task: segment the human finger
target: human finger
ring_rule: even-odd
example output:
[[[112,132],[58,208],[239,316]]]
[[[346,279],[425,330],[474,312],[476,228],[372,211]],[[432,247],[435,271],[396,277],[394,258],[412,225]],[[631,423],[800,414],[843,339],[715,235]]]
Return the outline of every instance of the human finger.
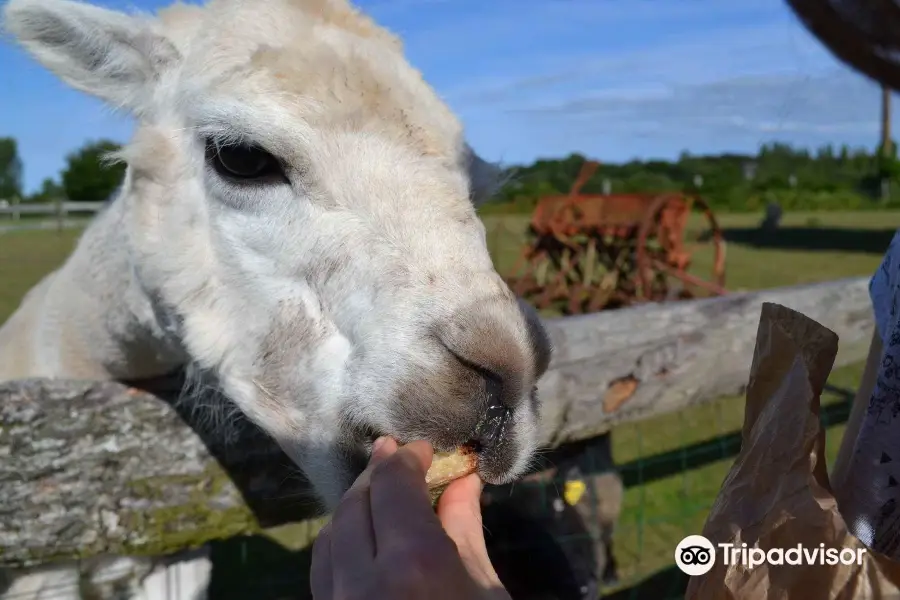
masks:
[[[388,438],[378,439],[373,449],[369,464],[345,494],[334,512],[331,522],[331,553],[333,562],[338,567],[335,573],[337,591],[358,577],[364,577],[370,572],[375,558],[376,548],[370,505],[370,478],[378,463],[386,459],[397,450],[396,442]]]
[[[483,485],[479,476],[474,473],[450,483],[438,501],[437,514],[445,531],[456,544],[459,554],[471,576],[484,587],[496,586],[500,583],[489,557],[484,536],[480,499]]]
[[[369,486],[372,473],[376,465],[383,460],[395,453],[399,447],[398,443],[392,438],[388,436],[382,436],[375,440],[367,466],[354,482],[349,491]]]
[[[429,533],[443,535],[439,521],[434,512],[425,481],[425,475],[433,459],[433,447],[426,441],[419,440],[404,445],[391,456],[374,468],[370,484],[370,499],[374,532],[379,553],[403,545],[412,539],[427,541]]]
[[[314,543],[310,571],[310,587],[314,600],[331,600],[334,596],[333,573],[333,565],[331,553],[331,545],[330,522],[319,532]]]

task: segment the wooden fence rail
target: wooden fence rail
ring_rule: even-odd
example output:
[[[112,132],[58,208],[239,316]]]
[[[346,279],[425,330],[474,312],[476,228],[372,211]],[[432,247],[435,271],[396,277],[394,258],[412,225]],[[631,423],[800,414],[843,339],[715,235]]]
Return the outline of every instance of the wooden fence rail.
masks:
[[[17,220],[20,215],[57,215],[60,211],[66,214],[79,213],[85,213],[92,214],[98,212],[106,203],[102,202],[70,202],[48,203],[0,203],[0,215],[5,215]]]
[[[43,229],[53,229],[60,230],[68,228],[83,226],[86,219],[91,217],[101,210],[106,202],[77,202],[61,201],[50,203],[21,203],[16,201],[0,200],[0,233],[9,231]],[[24,219],[21,217],[38,217]]]
[[[309,492],[284,454],[256,428],[247,424],[239,440],[227,447],[212,438],[190,412],[174,401],[181,382],[176,379],[144,384],[141,389],[116,382],[31,380],[0,382],[0,566],[22,567],[67,557],[112,554],[164,554],[213,540],[315,516],[301,507]],[[830,327],[841,337],[837,366],[864,359],[873,324],[865,277],[769,290],[711,299],[652,305],[546,321],[555,351],[550,368],[538,387],[544,402],[542,441],[551,447],[596,436],[623,422],[636,421],[741,392],[747,381],[762,302],[774,302],[793,308]]]

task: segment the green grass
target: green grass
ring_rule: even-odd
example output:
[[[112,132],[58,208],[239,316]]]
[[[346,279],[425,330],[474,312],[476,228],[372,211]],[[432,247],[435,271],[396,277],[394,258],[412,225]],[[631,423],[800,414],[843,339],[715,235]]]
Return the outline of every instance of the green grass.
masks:
[[[4,322],[19,304],[23,295],[45,275],[60,265],[72,250],[81,230],[68,229],[60,232],[52,231],[17,231],[0,234],[0,323]]]
[[[740,431],[743,418],[743,398],[724,398],[716,402],[644,422],[621,425],[613,431],[614,459],[622,467],[628,488],[615,546],[623,583],[632,583],[673,564],[674,546],[687,534],[699,532],[737,449],[733,434]],[[757,247],[750,243],[729,242],[727,246],[727,286],[733,290],[748,290],[858,276],[868,276],[877,268],[891,232],[900,226],[900,212],[846,213],[828,212],[809,214],[787,214],[781,223],[786,230],[779,246]],[[46,273],[60,264],[73,247],[78,231],[13,233],[0,235],[0,323],[12,312],[22,295]],[[490,250],[501,273],[508,273],[521,249],[528,218],[519,216],[484,216]],[[823,399],[823,405],[841,406],[855,390],[862,372],[862,363],[833,371],[828,383],[847,392],[844,396],[830,392]],[[757,225],[761,215],[719,215],[720,226],[736,235]],[[684,446],[706,442],[714,457],[695,469],[679,470],[678,465],[691,463],[692,457],[678,450]],[[845,427],[841,418],[827,428],[828,460],[832,462]],[[670,473],[638,486],[642,475],[657,466],[652,461],[667,461],[675,466]],[[695,218],[690,229],[698,231],[703,227]]]

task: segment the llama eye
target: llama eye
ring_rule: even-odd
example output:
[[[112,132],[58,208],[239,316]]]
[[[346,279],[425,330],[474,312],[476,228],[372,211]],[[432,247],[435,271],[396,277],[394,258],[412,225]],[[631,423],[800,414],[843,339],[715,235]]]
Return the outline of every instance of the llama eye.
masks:
[[[219,174],[230,179],[234,179],[246,181],[257,181],[261,179],[286,179],[278,160],[266,151],[256,146],[240,144],[218,145],[210,143],[207,147],[207,155],[213,166]]]

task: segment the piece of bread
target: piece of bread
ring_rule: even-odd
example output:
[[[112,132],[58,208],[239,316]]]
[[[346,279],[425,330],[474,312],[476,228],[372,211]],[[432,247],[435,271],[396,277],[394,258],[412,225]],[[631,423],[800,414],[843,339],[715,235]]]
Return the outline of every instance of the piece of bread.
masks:
[[[477,468],[477,455],[474,450],[466,446],[462,446],[451,452],[435,452],[432,463],[426,474],[426,481],[433,504],[436,504],[440,496],[449,484],[453,481],[475,472]]]

